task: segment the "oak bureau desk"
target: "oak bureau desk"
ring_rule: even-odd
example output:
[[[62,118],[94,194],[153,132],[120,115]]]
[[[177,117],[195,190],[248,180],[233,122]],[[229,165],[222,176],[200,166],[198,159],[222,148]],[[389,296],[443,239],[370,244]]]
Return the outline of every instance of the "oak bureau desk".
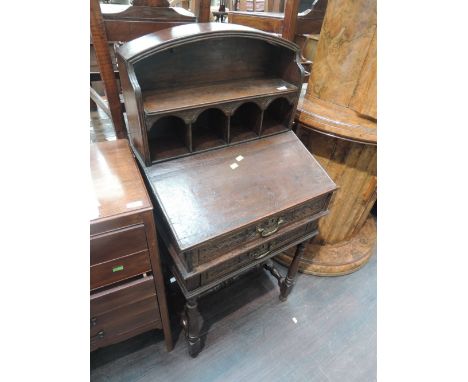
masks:
[[[152,205],[127,140],[118,140],[92,144],[90,148],[91,180],[92,192],[90,230],[90,276],[91,350],[115,343],[152,329],[163,329],[167,350],[172,350],[172,340],[169,322],[163,281],[154,225]]]
[[[291,130],[304,72],[299,63],[299,47],[291,42],[254,29],[233,24],[203,23],[174,27],[141,37],[120,46],[117,56],[128,120],[129,137],[154,201],[158,232],[164,244],[161,248],[186,299],[185,312],[182,320],[190,353],[194,357],[201,351],[200,318],[196,300],[204,294],[211,292],[248,270],[263,266],[279,281],[281,299],[285,301],[293,286],[299,259],[303,252],[305,243],[317,234],[318,219],[326,214],[328,205],[336,186]],[[297,246],[296,256],[284,278],[273,265],[272,257],[293,246]]]

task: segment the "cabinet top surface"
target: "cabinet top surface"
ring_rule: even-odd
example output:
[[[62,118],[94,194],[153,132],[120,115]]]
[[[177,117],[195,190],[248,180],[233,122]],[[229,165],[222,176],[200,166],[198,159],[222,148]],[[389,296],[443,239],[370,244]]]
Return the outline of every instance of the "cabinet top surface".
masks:
[[[179,41],[187,39],[202,39],[203,37],[218,36],[226,37],[231,36],[248,36],[268,40],[282,45],[296,51],[299,49],[297,45],[289,41],[260,30],[241,25],[228,23],[191,23],[165,29],[139,37],[126,43],[119,47],[118,52],[124,59],[129,60],[146,52],[154,49],[165,48],[167,44],[177,43]]]
[[[152,208],[151,203],[127,140],[121,139],[119,140],[95,143],[90,145],[90,165],[91,185],[90,218],[91,223],[113,216]]]
[[[145,170],[160,205],[181,250],[187,249],[307,201],[336,189],[334,183],[293,132],[290,131],[262,139],[153,165]]]

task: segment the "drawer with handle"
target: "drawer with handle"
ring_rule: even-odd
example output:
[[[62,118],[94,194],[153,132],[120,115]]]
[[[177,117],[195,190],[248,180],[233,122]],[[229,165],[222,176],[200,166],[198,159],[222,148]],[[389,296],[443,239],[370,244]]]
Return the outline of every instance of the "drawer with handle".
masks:
[[[154,284],[153,276],[149,276],[139,278],[106,290],[91,294],[91,302],[90,311],[91,315],[90,324],[91,350],[112,344],[148,330],[161,327],[161,322]]]
[[[90,323],[90,329],[91,349],[93,350],[99,347],[104,346],[121,341],[137,334],[153,328],[161,328],[161,321],[156,296],[154,295],[144,299],[99,315],[91,316]]]
[[[97,292],[91,293],[90,300],[90,310],[91,316],[97,316],[117,309],[141,300],[149,298],[156,294],[153,275],[142,276],[134,280],[128,281],[123,284],[116,286]]]
[[[257,246],[231,259],[213,267],[201,273],[201,285],[204,285],[216,280],[218,278],[247,265],[250,263],[256,263],[260,260],[268,257],[271,253],[280,249],[315,231],[317,227],[317,221],[313,221],[302,225],[296,228],[289,230],[280,236],[276,236],[270,240],[266,240]]]
[[[90,267],[91,290],[115,283],[119,281],[124,280],[137,275],[142,274],[151,270],[151,266],[148,251],[145,250],[140,252],[120,258],[95,265]]]
[[[327,194],[287,211],[263,220],[255,224],[244,228],[228,236],[224,237],[216,242],[212,242],[193,249],[188,250],[182,253],[181,257],[188,271],[192,270],[198,266],[209,262],[216,258],[221,252],[228,252],[240,246],[252,241],[269,237],[284,230],[289,226],[296,224],[321,212],[326,211],[331,194]]]
[[[147,245],[145,229],[144,225],[140,224],[113,231],[91,236],[90,242],[90,261],[91,265],[94,265],[105,262],[139,252],[147,249]]]

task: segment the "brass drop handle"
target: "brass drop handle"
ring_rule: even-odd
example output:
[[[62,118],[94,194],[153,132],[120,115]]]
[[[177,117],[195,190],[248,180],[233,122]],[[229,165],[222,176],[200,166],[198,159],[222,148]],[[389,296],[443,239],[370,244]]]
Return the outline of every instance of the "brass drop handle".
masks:
[[[265,228],[263,228],[257,227],[257,232],[260,233],[261,237],[267,237],[277,232],[281,224],[284,223],[284,220],[280,218],[279,218],[274,228],[268,231],[265,231]]]
[[[255,259],[257,260],[267,256],[269,253],[270,255],[271,250],[270,250],[266,251],[266,252],[256,256]]]

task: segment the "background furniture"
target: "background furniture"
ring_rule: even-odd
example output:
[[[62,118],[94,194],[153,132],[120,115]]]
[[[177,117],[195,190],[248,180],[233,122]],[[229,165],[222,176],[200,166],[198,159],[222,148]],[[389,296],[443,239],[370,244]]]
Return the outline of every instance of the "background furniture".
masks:
[[[377,194],[376,162],[377,158],[376,53],[377,30],[376,0],[330,0],[317,50],[312,73],[307,89],[299,104],[296,117],[298,122],[297,134],[326,170],[339,187],[330,205],[330,214],[319,223],[320,234],[308,248],[299,266],[302,271],[318,275],[339,275],[353,272],[365,264],[371,256],[376,237],[376,225],[373,217],[368,214],[376,200]],[[279,257],[286,265],[292,261],[292,253]]]
[[[167,0],[133,0],[133,6],[113,4],[99,4],[99,0],[91,0],[91,24],[92,48],[95,52],[95,56],[99,70],[97,71],[91,60],[91,81],[103,80],[106,97],[105,100],[91,85],[90,92],[91,99],[112,118],[117,137],[122,138],[126,137],[125,123],[123,114],[124,110],[119,99],[120,87],[117,81],[118,73],[113,55],[113,46],[115,42],[125,42],[148,33],[166,28],[196,21],[195,16],[190,12],[182,8],[170,7]],[[90,58],[93,59],[93,51]]]
[[[201,349],[200,320],[197,304],[198,297],[215,290],[239,275],[256,267],[264,266],[278,281],[281,299],[285,300],[292,289],[305,242],[316,235],[318,219],[326,214],[329,200],[336,186],[290,129],[302,85],[303,69],[298,62],[299,52],[295,44],[267,33],[234,24],[204,23],[180,26],[144,36],[121,46],[117,55],[129,125],[129,136],[154,200],[159,233],[165,245],[164,252],[174,275],[187,301],[183,323],[191,356],[196,356]],[[283,277],[269,259],[286,249],[297,247],[287,276]]]
[[[90,236],[91,322],[91,350],[118,342],[154,328],[163,329],[167,350],[172,350],[173,346],[166,301],[165,291],[158,249],[151,203],[127,140],[117,140],[91,144],[91,185],[94,196],[90,204]]]
[[[272,4],[274,12],[247,12],[243,11],[235,12],[229,12],[229,22],[248,26],[268,32],[279,34],[285,39],[296,42],[301,48],[301,63],[306,71],[304,81],[308,81],[312,63],[307,53],[310,42],[308,36],[311,34],[319,34],[320,32],[327,5],[327,0],[319,0],[307,5],[297,0],[287,0],[286,3],[277,1],[268,3],[269,8]],[[298,14],[299,7],[309,7]]]
[[[327,0],[320,0],[315,4],[311,4],[309,8],[299,13],[300,0],[288,0],[285,2],[275,2],[275,8],[266,12],[229,11],[229,22],[248,26],[268,32],[281,34],[283,38],[294,41],[295,35],[308,34],[315,34],[319,33],[322,25],[327,5]]]

